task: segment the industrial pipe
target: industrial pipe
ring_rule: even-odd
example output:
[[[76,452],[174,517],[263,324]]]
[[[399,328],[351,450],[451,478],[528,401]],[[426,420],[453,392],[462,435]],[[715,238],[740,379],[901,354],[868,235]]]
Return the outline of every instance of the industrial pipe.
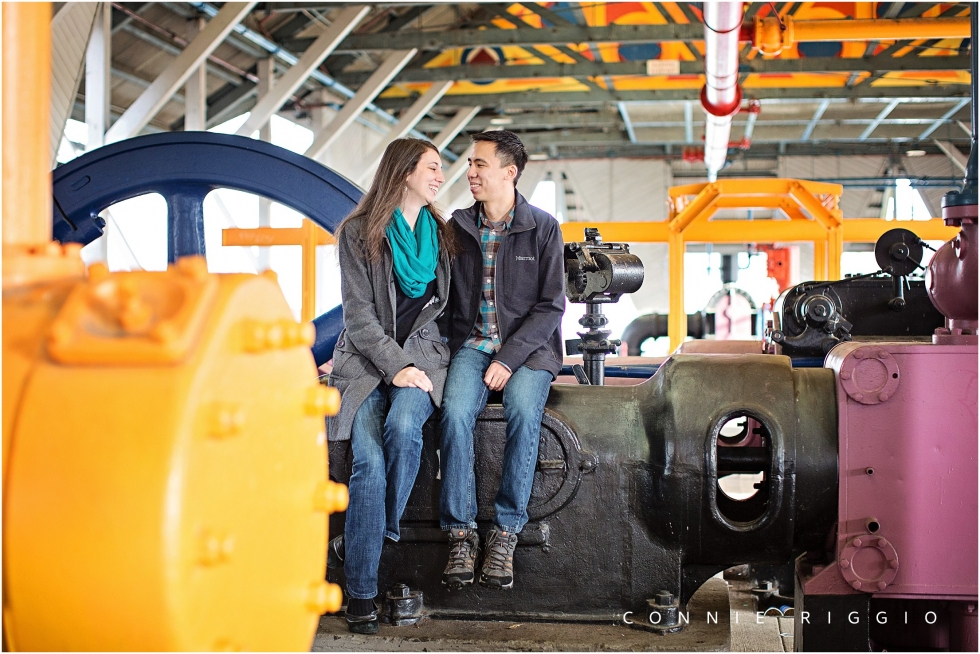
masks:
[[[701,92],[701,102],[706,115],[704,155],[704,162],[708,169],[708,179],[712,182],[716,181],[718,171],[724,166],[728,150],[732,119],[739,110],[743,94],[738,84],[739,36],[743,14],[743,2],[704,3],[703,21],[705,28],[705,85]]]
[[[826,20],[794,21],[792,17],[767,16],[763,18],[756,17],[753,25],[747,25],[742,40],[751,40],[755,48],[765,55],[775,55],[797,43],[804,42],[879,41],[886,40],[970,38],[970,17],[937,18]],[[707,5],[705,11],[707,19]]]

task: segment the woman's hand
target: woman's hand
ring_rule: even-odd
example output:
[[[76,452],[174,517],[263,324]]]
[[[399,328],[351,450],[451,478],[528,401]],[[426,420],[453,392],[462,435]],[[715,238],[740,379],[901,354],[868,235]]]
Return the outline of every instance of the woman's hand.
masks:
[[[424,371],[412,366],[408,366],[397,373],[392,380],[393,385],[400,387],[415,387],[427,392],[433,391],[433,384]]]

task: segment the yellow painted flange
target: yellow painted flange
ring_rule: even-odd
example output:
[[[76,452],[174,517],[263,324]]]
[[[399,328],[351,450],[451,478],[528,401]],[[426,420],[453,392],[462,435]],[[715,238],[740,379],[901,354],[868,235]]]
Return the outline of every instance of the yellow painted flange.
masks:
[[[96,266],[86,281],[51,284],[48,290],[5,289],[3,307],[4,347],[4,432],[6,477],[4,499],[4,630],[9,648],[36,650],[309,650],[321,612],[339,610],[342,592],[324,581],[328,513],[346,506],[346,490],[328,481],[323,415],[339,403],[318,383],[311,352],[312,326],[295,324],[277,283],[263,275],[208,275],[203,260],[183,260],[166,272],[110,273]],[[13,353],[19,362],[20,391],[8,397],[8,362]]]

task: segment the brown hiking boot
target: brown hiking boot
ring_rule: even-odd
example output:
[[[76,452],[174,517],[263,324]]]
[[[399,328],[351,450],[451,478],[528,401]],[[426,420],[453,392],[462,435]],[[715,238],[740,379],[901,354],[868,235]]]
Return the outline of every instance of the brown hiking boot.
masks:
[[[517,534],[500,530],[495,526],[488,534],[486,549],[486,554],[480,574],[480,584],[493,589],[510,589],[513,585],[513,556],[518,539]]]
[[[449,531],[450,549],[448,562],[443,574],[443,583],[451,588],[457,589],[473,583],[475,566],[479,553],[479,538],[477,532],[472,529],[454,529]]]

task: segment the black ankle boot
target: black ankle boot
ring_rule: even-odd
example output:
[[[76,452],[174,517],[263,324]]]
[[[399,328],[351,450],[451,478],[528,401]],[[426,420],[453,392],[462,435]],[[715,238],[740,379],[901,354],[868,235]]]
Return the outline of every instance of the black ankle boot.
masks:
[[[379,625],[378,612],[372,599],[365,599],[349,598],[348,604],[345,617],[350,631],[359,634],[372,635],[377,633],[379,629]]]

